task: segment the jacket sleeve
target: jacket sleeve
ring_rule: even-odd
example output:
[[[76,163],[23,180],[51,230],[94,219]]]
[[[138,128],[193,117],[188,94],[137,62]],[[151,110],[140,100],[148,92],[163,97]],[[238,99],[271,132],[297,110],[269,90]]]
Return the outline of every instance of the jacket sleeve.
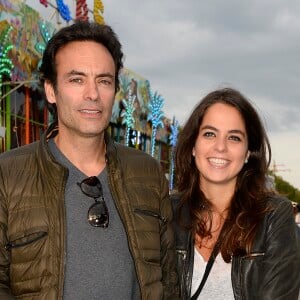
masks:
[[[164,174],[161,174],[161,215],[166,217],[165,223],[166,222],[165,226],[161,226],[161,256],[162,274],[163,278],[162,282],[164,287],[164,299],[173,299],[171,300],[179,299],[179,295],[178,278],[176,267],[176,257],[175,246],[174,233],[172,225],[172,220],[173,216],[171,204],[169,194],[168,183],[166,179]]]
[[[7,235],[7,209],[5,203],[5,199],[3,189],[4,185],[0,176],[0,186],[1,184],[0,192],[0,300],[9,300],[16,299],[10,294],[9,283],[9,264],[10,266],[9,254],[5,247],[8,242]]]
[[[262,299],[273,299],[271,300],[282,299],[297,300],[299,295],[300,279],[299,273],[300,267],[300,246],[299,237],[296,230],[296,226],[290,201],[284,200],[279,202],[274,211],[270,215],[267,222],[265,258],[262,271],[264,275],[261,282],[257,283],[261,287],[262,295]]]

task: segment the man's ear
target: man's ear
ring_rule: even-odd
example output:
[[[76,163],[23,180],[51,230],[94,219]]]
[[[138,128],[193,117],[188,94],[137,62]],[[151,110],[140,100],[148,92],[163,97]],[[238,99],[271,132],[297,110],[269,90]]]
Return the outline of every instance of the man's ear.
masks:
[[[56,103],[56,95],[53,87],[54,86],[50,83],[51,82],[46,80],[44,83],[44,88],[46,96],[48,102],[52,104],[55,103]]]

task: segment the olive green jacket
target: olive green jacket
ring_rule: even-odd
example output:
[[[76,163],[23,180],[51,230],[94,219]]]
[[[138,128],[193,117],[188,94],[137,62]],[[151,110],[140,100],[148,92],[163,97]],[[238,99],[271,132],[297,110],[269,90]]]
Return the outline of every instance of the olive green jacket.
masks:
[[[48,148],[45,134],[41,140],[14,150],[9,151],[0,155],[0,299],[4,300],[13,299],[33,299],[46,300],[62,299],[63,295],[66,230],[64,191],[69,171],[55,161]],[[177,299],[178,290],[177,285],[176,263],[173,232],[170,224],[172,217],[172,211],[169,199],[167,182],[157,161],[143,152],[115,143],[106,135],[108,177],[112,195],[126,230],[129,245],[134,261],[141,292],[142,299]]]

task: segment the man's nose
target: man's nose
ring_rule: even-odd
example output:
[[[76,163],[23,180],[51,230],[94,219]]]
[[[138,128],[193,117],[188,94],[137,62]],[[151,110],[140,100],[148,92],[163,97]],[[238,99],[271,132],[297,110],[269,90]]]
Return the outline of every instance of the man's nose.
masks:
[[[92,81],[88,81],[85,88],[85,100],[90,100],[95,101],[100,99],[100,95],[98,86],[96,82],[91,80]]]

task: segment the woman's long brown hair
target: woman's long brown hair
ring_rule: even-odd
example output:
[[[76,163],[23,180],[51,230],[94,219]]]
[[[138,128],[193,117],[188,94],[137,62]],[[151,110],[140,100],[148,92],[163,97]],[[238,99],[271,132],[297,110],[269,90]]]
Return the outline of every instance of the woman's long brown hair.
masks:
[[[250,153],[248,160],[238,175],[235,192],[232,198],[227,217],[223,226],[220,238],[222,242],[220,250],[225,261],[229,263],[232,255],[243,255],[250,252],[260,221],[268,210],[267,197],[275,193],[267,187],[267,172],[271,157],[271,148],[262,122],[257,112],[251,103],[238,91],[230,88],[226,88],[209,93],[195,108],[179,135],[175,156],[176,166],[176,187],[181,196],[181,201],[178,210],[179,223],[189,228],[195,236],[196,233],[201,237],[211,236],[210,228],[211,222],[207,222],[207,215],[211,215],[211,204],[200,189],[199,172],[196,166],[192,151],[196,141],[203,118],[208,108],[215,103],[223,103],[235,107],[240,113],[244,121],[248,138],[248,149]],[[182,210],[185,205],[189,206],[190,221],[188,225],[182,217]]]

